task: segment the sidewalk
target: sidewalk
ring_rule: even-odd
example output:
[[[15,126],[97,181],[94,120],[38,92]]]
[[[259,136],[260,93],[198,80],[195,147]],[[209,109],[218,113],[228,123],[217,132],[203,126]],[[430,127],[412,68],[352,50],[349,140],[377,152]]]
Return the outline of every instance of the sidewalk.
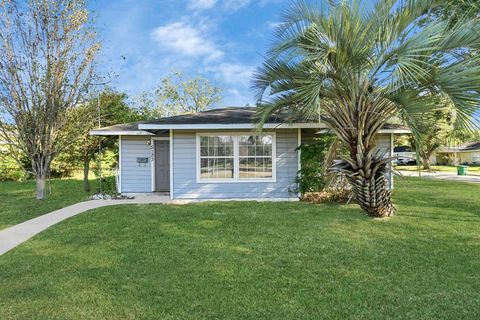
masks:
[[[107,206],[130,204],[157,204],[170,203],[171,201],[168,196],[141,196],[134,199],[122,200],[93,200],[82,202],[51,212],[2,230],[0,230],[0,256],[44,230],[64,220],[89,210]]]
[[[480,176],[466,175],[468,176],[460,176],[455,172],[421,172],[420,176],[423,177],[436,179],[454,181],[469,182],[476,183],[480,183]],[[419,175],[418,171],[399,171],[401,175],[405,176],[409,176],[418,177]]]

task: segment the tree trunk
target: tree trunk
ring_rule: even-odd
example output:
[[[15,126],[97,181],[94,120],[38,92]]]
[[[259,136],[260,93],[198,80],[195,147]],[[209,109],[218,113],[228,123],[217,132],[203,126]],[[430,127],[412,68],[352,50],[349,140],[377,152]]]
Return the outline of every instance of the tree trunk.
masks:
[[[41,200],[45,199],[46,195],[46,172],[42,171],[44,172],[38,172],[36,176],[36,198],[37,200]]]
[[[83,183],[85,192],[90,192],[91,188],[90,190],[89,175],[89,171],[90,159],[86,159],[85,158],[84,163],[83,174],[84,172]]]
[[[428,152],[420,151],[419,154],[422,160],[422,163],[423,169],[430,170],[431,170],[430,158],[432,153],[433,152]]]
[[[347,178],[350,182],[355,199],[362,209],[370,216],[381,218],[393,216],[396,212],[396,210],[391,201],[391,191],[389,190],[388,181],[385,176],[388,172],[388,167],[384,164],[382,164],[381,168],[377,171],[375,175],[370,178],[361,175],[348,177]]]

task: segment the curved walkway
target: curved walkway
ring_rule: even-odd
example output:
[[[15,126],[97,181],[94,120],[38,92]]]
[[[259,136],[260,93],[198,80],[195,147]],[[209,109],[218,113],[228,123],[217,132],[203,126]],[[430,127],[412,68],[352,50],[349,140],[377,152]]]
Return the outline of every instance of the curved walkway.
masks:
[[[93,200],[82,202],[51,212],[2,230],[0,230],[0,256],[44,230],[64,220],[89,210],[107,206],[129,204],[153,204],[170,203],[171,201],[169,197],[165,196],[142,196],[134,199],[118,200]]]

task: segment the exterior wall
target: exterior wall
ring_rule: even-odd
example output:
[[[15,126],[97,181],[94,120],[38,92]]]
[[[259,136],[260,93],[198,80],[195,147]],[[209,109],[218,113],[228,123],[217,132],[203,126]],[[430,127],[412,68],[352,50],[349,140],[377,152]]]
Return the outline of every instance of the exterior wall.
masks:
[[[120,172],[121,176],[120,178],[121,192],[151,192],[151,167],[152,151],[150,146],[148,143],[150,140],[150,136],[122,136],[120,144]],[[141,164],[137,163],[137,157],[146,157],[149,159],[147,164]]]
[[[298,161],[296,148],[298,143],[298,129],[276,130],[276,182],[233,182],[211,183],[197,183],[196,135],[196,131],[185,131],[173,130],[173,194],[175,199],[225,199],[258,198],[296,198],[296,194],[288,192],[296,186],[295,182],[296,174],[298,170]],[[240,131],[230,131],[237,134]]]
[[[461,163],[467,162],[469,164],[480,164],[480,151],[467,151],[469,152],[465,152],[459,153],[459,156]]]
[[[384,156],[385,157],[389,157],[393,156],[393,147],[391,139],[391,134],[379,134],[377,137],[377,147]],[[387,173],[387,178],[389,182],[390,189],[393,189],[394,179],[393,173],[390,169],[388,175]],[[393,165],[389,164],[389,168],[391,169]]]

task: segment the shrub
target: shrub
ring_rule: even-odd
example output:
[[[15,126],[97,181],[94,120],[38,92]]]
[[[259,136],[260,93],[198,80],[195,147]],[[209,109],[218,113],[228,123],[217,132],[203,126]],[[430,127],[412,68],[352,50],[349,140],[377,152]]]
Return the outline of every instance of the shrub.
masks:
[[[330,135],[322,135],[307,144],[302,144],[299,148],[301,152],[301,170],[299,170],[296,179],[298,186],[297,192],[304,194],[311,192],[319,192],[324,190],[327,186],[328,179],[325,167],[325,160],[334,139],[334,136]]]

